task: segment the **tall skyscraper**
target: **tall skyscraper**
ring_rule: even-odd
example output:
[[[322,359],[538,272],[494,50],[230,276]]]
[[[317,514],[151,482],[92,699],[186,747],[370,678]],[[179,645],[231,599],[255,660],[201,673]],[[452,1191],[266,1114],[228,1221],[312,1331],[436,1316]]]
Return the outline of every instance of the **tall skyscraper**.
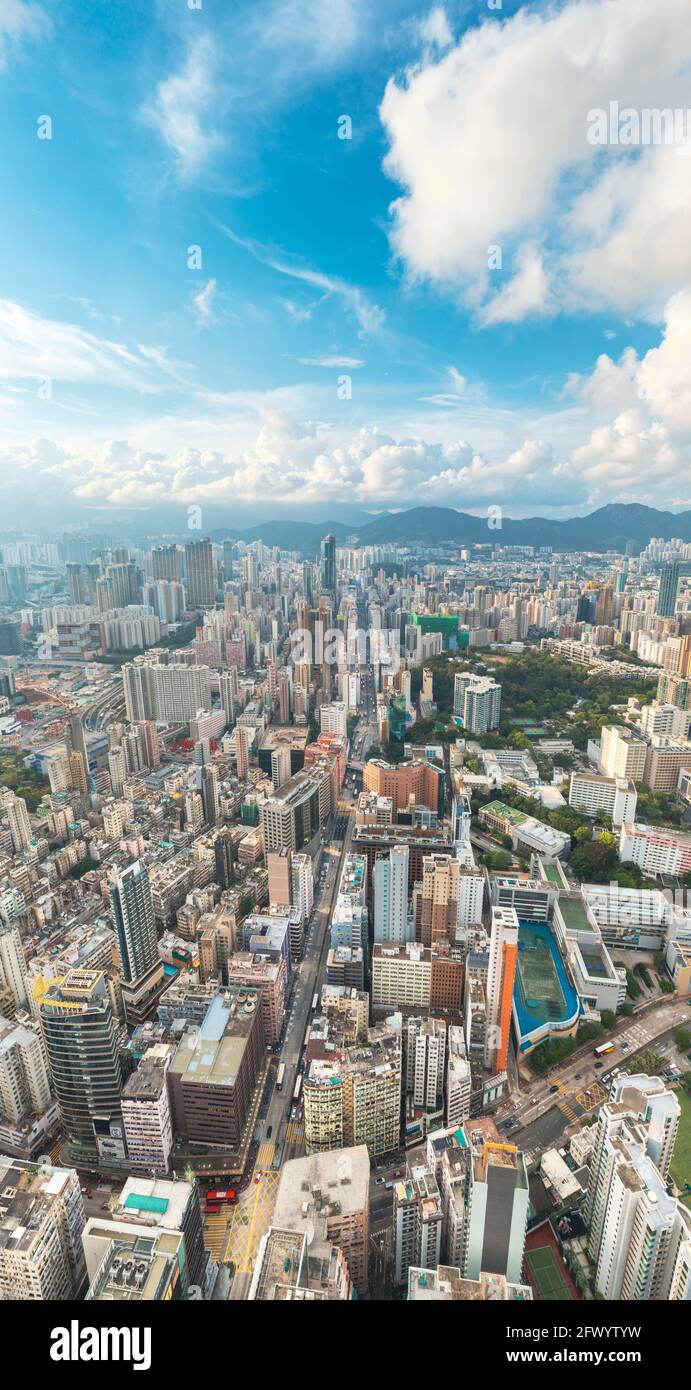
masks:
[[[142,861],[137,860],[112,878],[109,889],[123,978],[128,983],[137,983],[158,960],[157,936],[153,904],[147,867]]]
[[[140,859],[114,874],[108,884],[121,967],[123,1000],[129,1018],[145,1017],[153,1005],[163,982],[163,969],[158,950],[155,915],[147,867]]]
[[[485,1065],[495,1072],[505,1069],[508,1050],[513,992],[518,949],[518,918],[514,907],[493,907],[487,985],[487,1003],[488,1023],[485,1056]]]
[[[412,922],[409,922],[408,897],[409,853],[407,847],[395,847],[375,859],[373,875],[374,895],[374,941],[378,943],[390,942],[402,945],[412,938]]]
[[[221,706],[224,712],[226,719],[227,728],[232,728],[235,722],[235,702],[239,694],[239,686],[237,670],[234,668],[220,673],[220,692]]]
[[[76,764],[79,774],[83,768],[83,775],[78,775],[79,789],[88,786],[89,768],[86,741],[81,716],[77,714],[69,717],[69,741],[72,753],[80,759],[80,764]]]
[[[249,749],[252,735],[252,731],[249,727],[237,724],[235,731],[236,761],[237,776],[241,780],[247,779],[249,771]]]
[[[676,609],[676,602],[679,579],[679,561],[670,561],[662,564],[661,568],[657,612],[657,617],[673,617]]]
[[[51,1077],[63,1125],[69,1142],[84,1160],[86,1166],[93,1166],[97,1151],[96,1123],[119,1120],[122,1079],[118,1050],[117,1031],[111,1007],[107,978],[102,971],[73,969],[63,978],[53,981],[39,999],[39,1015],[45,1041]]]
[[[325,590],[330,593],[335,591],[336,587],[336,537],[330,533],[322,539],[320,548],[321,558],[321,583]]]
[[[185,544],[186,591],[188,606],[192,608],[210,608],[214,606],[216,593],[216,584],[212,543],[208,538]]]

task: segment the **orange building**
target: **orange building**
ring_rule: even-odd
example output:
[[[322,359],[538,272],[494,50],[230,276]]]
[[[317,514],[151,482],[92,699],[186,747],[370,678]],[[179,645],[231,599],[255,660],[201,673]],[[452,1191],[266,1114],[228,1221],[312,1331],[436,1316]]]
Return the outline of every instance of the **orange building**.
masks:
[[[518,945],[518,918],[514,907],[493,907],[487,985],[487,1031],[485,1057],[485,1065],[496,1073],[506,1068]]]
[[[394,815],[407,810],[410,804],[421,805],[443,816],[444,770],[422,758],[399,764],[391,764],[379,759],[373,759],[366,763],[363,773],[363,789],[367,792],[373,792],[382,797],[391,797]]]

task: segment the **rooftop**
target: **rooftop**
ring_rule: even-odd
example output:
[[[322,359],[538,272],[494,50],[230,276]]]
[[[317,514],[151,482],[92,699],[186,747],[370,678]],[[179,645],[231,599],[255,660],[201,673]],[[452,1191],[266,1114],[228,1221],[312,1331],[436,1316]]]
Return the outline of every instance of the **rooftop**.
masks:
[[[230,987],[213,999],[202,1023],[198,1028],[190,1029],[183,1035],[171,1063],[171,1072],[181,1074],[186,1081],[207,1085],[234,1085],[256,1016],[261,1008],[261,990],[250,987]]]

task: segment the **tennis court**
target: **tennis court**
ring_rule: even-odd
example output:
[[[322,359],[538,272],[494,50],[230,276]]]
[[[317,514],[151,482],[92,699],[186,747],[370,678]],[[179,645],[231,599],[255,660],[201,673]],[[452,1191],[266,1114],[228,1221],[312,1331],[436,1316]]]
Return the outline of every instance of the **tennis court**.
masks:
[[[572,1296],[553,1250],[548,1245],[525,1251],[525,1259],[531,1281],[540,1300],[561,1301],[571,1301]]]

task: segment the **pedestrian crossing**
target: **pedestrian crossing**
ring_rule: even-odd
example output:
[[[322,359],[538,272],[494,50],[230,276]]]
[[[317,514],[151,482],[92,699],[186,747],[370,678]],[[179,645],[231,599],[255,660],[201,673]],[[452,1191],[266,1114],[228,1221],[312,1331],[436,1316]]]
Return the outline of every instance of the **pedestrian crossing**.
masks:
[[[205,1217],[204,1230],[204,1241],[205,1247],[211,1254],[215,1262],[220,1260],[227,1238],[227,1220],[225,1212]]]
[[[256,1163],[256,1167],[262,1169],[271,1167],[273,1163],[275,1152],[275,1145],[273,1141],[264,1141],[261,1145],[259,1149]]]
[[[301,1143],[304,1139],[304,1123],[290,1121],[286,1128],[286,1141],[290,1143],[297,1144]]]

